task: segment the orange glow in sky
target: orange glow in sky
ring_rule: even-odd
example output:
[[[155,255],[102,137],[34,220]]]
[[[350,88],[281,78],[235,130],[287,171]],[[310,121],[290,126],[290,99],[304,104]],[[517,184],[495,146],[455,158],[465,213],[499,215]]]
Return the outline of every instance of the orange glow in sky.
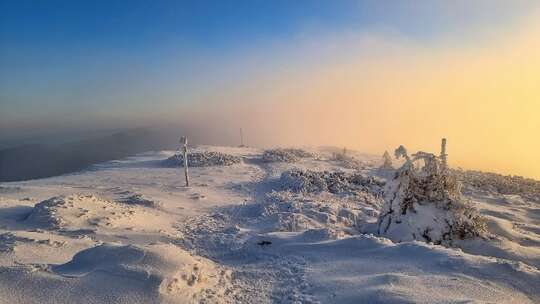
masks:
[[[403,144],[412,151],[419,150],[438,152],[441,137],[447,137],[451,165],[540,178],[540,36],[540,22],[523,22],[520,26],[492,39],[464,46],[447,45],[434,47],[417,45],[397,39],[388,40],[372,37],[339,41],[339,45],[343,47],[338,56],[325,57],[321,64],[290,63],[289,69],[257,76],[252,73],[238,85],[205,98],[212,100],[229,100],[226,107],[221,104],[203,108],[189,117],[195,125],[202,120],[228,126],[233,130],[241,125],[252,135],[250,143],[263,145],[296,144],[329,144],[354,148],[367,152],[381,153]],[[320,44],[336,43],[332,40],[321,39]]]

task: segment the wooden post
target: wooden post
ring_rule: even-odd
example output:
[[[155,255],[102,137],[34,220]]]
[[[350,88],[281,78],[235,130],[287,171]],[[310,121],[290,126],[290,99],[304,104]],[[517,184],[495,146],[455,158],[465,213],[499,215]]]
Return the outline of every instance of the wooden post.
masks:
[[[182,149],[184,161],[184,167],[185,179],[185,183],[186,187],[189,187],[188,167],[188,157],[187,146],[188,140],[186,136],[182,136],[180,142],[182,145]]]
[[[447,161],[446,146],[446,142],[447,142],[446,138],[443,138],[441,141],[441,147],[440,158],[444,169],[448,168],[447,167]]]

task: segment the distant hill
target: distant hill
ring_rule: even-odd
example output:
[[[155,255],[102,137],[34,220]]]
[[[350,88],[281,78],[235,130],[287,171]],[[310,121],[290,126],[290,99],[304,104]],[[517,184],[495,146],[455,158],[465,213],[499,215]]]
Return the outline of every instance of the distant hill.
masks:
[[[0,150],[0,182],[25,180],[48,177],[82,170],[92,164],[125,157],[138,153],[147,151],[174,147],[175,141],[157,132],[145,129],[129,130],[105,136],[60,144],[36,144],[26,145]]]

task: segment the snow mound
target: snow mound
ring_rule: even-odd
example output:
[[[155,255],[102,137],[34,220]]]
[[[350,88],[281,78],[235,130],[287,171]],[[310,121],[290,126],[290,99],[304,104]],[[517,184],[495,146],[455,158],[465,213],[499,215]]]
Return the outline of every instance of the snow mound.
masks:
[[[278,149],[264,150],[262,158],[264,162],[288,162],[290,163],[299,161],[302,158],[307,158],[314,157],[314,155],[308,152],[301,149],[297,149],[289,148],[285,149],[279,148]]]
[[[217,302],[220,297],[225,297],[225,292],[230,284],[230,272],[215,265],[212,261],[199,257],[192,256],[187,252],[171,244],[148,245],[143,247],[132,245],[124,246],[112,244],[104,244],[99,246],[84,250],[76,254],[71,261],[62,265],[53,266],[51,271],[64,277],[77,278],[85,278],[85,281],[91,281],[92,276],[97,273],[95,279],[103,279],[102,274],[105,273],[111,284],[128,284],[134,280],[142,282],[145,286],[144,290],[156,296],[162,296],[166,298],[175,298],[181,301],[198,303],[210,299]]]
[[[39,299],[39,303],[232,303],[233,287],[231,283],[231,271],[204,258],[193,255],[171,244],[155,244],[142,246],[132,245],[104,244],[80,251],[68,263],[57,265],[27,265],[16,267],[0,267],[3,276],[0,276],[0,294],[2,303],[32,303]]]
[[[321,172],[309,170],[293,169],[282,172],[280,179],[280,184],[283,189],[290,190],[296,192],[308,193],[329,192],[335,194],[356,194],[359,192],[368,192],[377,195],[381,194],[385,182],[375,177],[367,176],[357,173],[350,174],[343,172],[333,172],[323,171]]]
[[[108,200],[92,195],[72,194],[74,195],[61,196],[53,197],[36,204],[24,222],[33,227],[53,230],[85,230],[92,231],[99,228],[105,228],[114,229],[118,228],[131,229],[135,227],[143,229],[145,228],[158,229],[165,224],[156,213],[151,213],[147,211],[143,210],[142,203],[138,204],[126,204]]]
[[[241,162],[241,157],[213,151],[203,151],[199,152],[194,152],[188,153],[188,166],[193,167],[225,166],[230,166]],[[184,165],[184,158],[182,154],[177,154],[170,157],[164,161],[164,165],[168,167],[178,167]]]
[[[437,157],[432,154],[419,152],[410,159],[405,155],[407,160],[403,166],[397,170],[393,178],[387,185],[385,192],[385,201],[378,224],[378,233],[387,237],[396,242],[419,240],[438,244],[451,245],[453,240],[482,236],[486,231],[485,221],[471,204],[461,196],[460,185],[456,178],[448,171]],[[423,166],[416,163],[423,162]]]

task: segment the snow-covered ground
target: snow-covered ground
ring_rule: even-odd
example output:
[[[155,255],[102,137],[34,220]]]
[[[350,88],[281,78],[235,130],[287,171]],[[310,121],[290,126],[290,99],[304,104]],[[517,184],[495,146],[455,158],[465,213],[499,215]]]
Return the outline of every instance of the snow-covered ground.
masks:
[[[348,151],[353,158],[337,158],[328,151],[314,149],[290,162],[273,162],[262,158],[263,151],[254,148],[198,147],[198,152],[215,151],[240,157],[243,161],[226,166],[190,167],[191,187],[185,188],[182,169],[169,166],[163,162],[174,153],[167,151],[149,153],[97,165],[83,172],[45,179],[0,184],[0,303],[471,303],[540,303],[540,206],[527,195],[506,195],[467,186],[464,193],[487,219],[488,237],[459,241],[451,248],[416,241],[396,243],[376,235],[378,216],[383,204],[380,182],[391,176],[391,172],[377,169],[382,159]],[[341,171],[354,177],[311,173]],[[293,173],[307,171],[307,175]]]

